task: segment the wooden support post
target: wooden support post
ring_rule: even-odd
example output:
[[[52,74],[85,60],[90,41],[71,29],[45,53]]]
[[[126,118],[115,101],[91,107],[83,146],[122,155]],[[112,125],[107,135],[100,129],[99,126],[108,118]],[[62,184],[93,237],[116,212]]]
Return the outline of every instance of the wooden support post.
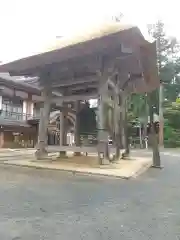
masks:
[[[114,92],[114,112],[113,110],[114,114],[114,130],[115,138],[114,136],[115,144],[116,152],[115,156],[115,160],[119,160],[120,156],[120,114],[119,99],[118,99],[119,97],[118,92]]]
[[[47,132],[49,121],[50,112],[51,102],[52,92],[51,88],[47,87],[43,87],[45,88],[42,91],[42,95],[44,99],[44,105],[40,112],[40,117],[39,128],[38,139],[37,150],[35,154],[35,155],[38,160],[41,159],[42,159],[47,156],[46,145],[47,147]]]
[[[159,152],[158,141],[155,130],[154,121],[154,113],[152,103],[152,95],[150,92],[149,97],[149,106],[150,122],[150,132],[149,139],[152,147],[153,155],[153,162],[152,167],[159,168],[161,168],[160,154]]]
[[[122,148],[123,150],[123,121],[122,108],[120,111],[120,116],[119,127],[119,131],[120,145],[120,152]]]
[[[162,82],[160,83],[159,94],[159,143],[160,147],[164,147],[164,123],[163,108],[163,89],[164,87]]]
[[[66,128],[65,130],[66,126],[66,119],[65,112],[63,104],[62,105],[62,109],[60,113],[60,146],[62,146],[66,145],[66,139],[67,137],[66,134],[67,136],[66,132]],[[60,151],[59,156],[60,157],[64,157],[66,156],[66,152],[64,151]]]
[[[79,126],[80,128],[79,123],[79,116],[80,106],[80,102],[79,100],[75,102],[76,115],[75,124],[74,130],[75,136],[75,144],[76,146],[80,146],[80,137]],[[79,152],[75,152],[74,154],[75,156],[79,156],[82,154]]]
[[[130,153],[129,142],[128,127],[127,111],[127,101],[126,96],[123,96],[122,112],[122,116],[123,120],[122,119],[123,125],[123,146],[125,149],[125,151],[123,155],[123,158],[128,158]]]
[[[105,115],[104,107],[104,103],[106,99],[107,95],[108,86],[106,81],[107,81],[107,77],[106,79],[103,79],[103,75],[102,78],[100,81],[99,90],[98,109],[98,153],[100,164],[109,164],[109,157],[108,138],[108,132],[105,128],[104,113]]]

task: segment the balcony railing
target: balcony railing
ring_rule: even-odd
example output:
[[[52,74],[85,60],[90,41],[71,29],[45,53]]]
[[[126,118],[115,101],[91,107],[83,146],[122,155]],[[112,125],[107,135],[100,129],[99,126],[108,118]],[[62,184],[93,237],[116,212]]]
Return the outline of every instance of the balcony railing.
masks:
[[[1,110],[0,113],[0,118],[18,121],[26,121],[31,119],[38,118],[38,116],[29,114],[19,113],[17,112],[13,112]]]

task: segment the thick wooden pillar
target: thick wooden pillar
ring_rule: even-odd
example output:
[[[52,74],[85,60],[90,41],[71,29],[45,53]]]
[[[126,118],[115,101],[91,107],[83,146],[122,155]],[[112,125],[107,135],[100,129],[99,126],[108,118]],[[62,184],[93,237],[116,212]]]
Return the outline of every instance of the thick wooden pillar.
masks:
[[[149,107],[150,123],[150,131],[149,138],[151,145],[153,153],[153,162],[152,167],[159,168],[161,168],[161,162],[159,150],[157,135],[156,135],[154,123],[154,114],[152,102],[153,102],[152,96],[153,97],[152,93],[149,93],[148,99],[149,101]]]
[[[64,127],[65,121],[65,116],[63,108],[60,113],[60,146],[63,146],[64,144],[64,129],[65,125]]]
[[[120,142],[121,148],[125,149],[125,151],[122,155],[123,158],[125,158],[129,156],[130,152],[129,142],[128,127],[127,110],[127,94],[122,91],[121,90],[120,96],[121,100],[120,109],[120,125],[119,123],[120,130],[119,128],[120,136]]]
[[[51,104],[52,92],[51,88],[47,87],[44,87],[42,91],[42,95],[44,99],[44,105],[42,109],[41,107],[40,114],[40,118],[38,135],[38,139],[37,150],[35,154],[37,159],[43,159],[46,155],[47,157],[46,145],[47,147],[47,131],[49,122],[50,110]]]
[[[130,153],[129,141],[128,126],[127,111],[127,99],[124,95],[123,106],[123,110],[122,108],[123,114],[123,133],[124,137],[123,142],[124,140],[124,145],[125,151],[123,155],[124,157],[128,157]]]
[[[108,139],[108,132],[106,128],[105,130],[105,117],[104,104],[107,98],[108,88],[107,82],[107,78],[104,78],[103,80],[103,75],[100,81],[99,89],[98,108],[98,147],[98,155],[100,163],[101,164],[109,164],[109,158]]]
[[[159,145],[160,147],[164,147],[164,123],[163,108],[163,91],[164,87],[162,82],[160,83],[159,94]]]
[[[119,99],[119,95],[116,93],[114,93],[114,131],[115,137],[114,135],[115,144],[114,144],[116,149],[115,158],[117,160],[119,160],[120,156],[120,112]]]
[[[75,122],[74,130],[75,140],[75,144],[76,146],[80,146],[80,133],[79,129],[80,131],[79,127],[80,129],[79,116],[80,106],[80,102],[79,100],[75,102],[76,117]],[[79,156],[82,154],[79,152],[75,152],[75,156]]]
[[[66,135],[66,115],[65,111],[64,104],[62,104],[62,109],[60,113],[60,145],[61,147],[66,145],[67,136]],[[64,151],[60,151],[60,156],[62,157],[66,155],[66,152]]]

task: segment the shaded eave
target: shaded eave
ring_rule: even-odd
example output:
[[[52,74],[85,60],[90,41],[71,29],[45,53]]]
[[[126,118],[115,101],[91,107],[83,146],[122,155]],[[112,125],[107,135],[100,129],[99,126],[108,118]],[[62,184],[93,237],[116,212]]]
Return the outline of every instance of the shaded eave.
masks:
[[[120,29],[120,30],[110,34],[106,33],[106,35],[99,37],[76,43],[65,46],[61,46],[57,49],[24,58],[2,65],[0,65],[0,72],[8,72],[12,75],[29,75],[27,76],[35,75],[39,72],[46,66],[56,63],[60,64],[69,60],[74,59],[80,57],[85,57],[86,55],[99,54],[108,54],[112,51],[119,47],[121,43],[128,43],[134,48],[146,42],[143,36],[140,31],[137,27],[131,27],[127,29]]]
[[[0,125],[4,126],[8,126],[21,127],[29,127],[32,126],[28,123],[21,121],[12,120],[8,119],[0,119]]]
[[[36,88],[38,87],[33,87],[29,84],[23,82],[10,80],[8,78],[8,80],[4,78],[0,77],[0,85],[1,85],[11,88],[15,88],[13,89],[29,92],[27,93],[38,94],[39,96],[40,92],[40,89]]]

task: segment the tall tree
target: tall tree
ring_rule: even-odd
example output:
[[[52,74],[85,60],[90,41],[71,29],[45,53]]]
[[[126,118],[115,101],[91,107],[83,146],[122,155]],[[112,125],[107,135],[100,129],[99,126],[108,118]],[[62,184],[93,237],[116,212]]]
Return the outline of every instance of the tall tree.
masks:
[[[159,100],[157,105],[157,103],[155,104],[157,109],[159,109],[159,139],[160,145],[163,145],[163,134],[164,124],[163,111],[164,95],[166,99],[168,101],[172,101],[172,97],[176,98],[176,96],[180,93],[180,89],[177,84],[179,80],[179,76],[178,76],[180,68],[176,66],[178,62],[177,59],[177,54],[179,50],[179,46],[176,39],[168,37],[165,32],[165,28],[164,23],[160,20],[154,24],[148,25],[148,30],[150,35],[156,40],[157,46],[157,61],[159,73],[159,75],[161,82],[159,90]]]
[[[168,62],[172,61],[177,58],[177,54],[179,50],[179,45],[175,37],[168,37],[165,31],[165,27],[164,23],[160,20],[158,20],[157,23],[148,25],[148,31],[151,36],[156,40],[157,44],[157,62],[159,70],[160,77],[162,77],[161,74],[161,72],[163,68]]]

